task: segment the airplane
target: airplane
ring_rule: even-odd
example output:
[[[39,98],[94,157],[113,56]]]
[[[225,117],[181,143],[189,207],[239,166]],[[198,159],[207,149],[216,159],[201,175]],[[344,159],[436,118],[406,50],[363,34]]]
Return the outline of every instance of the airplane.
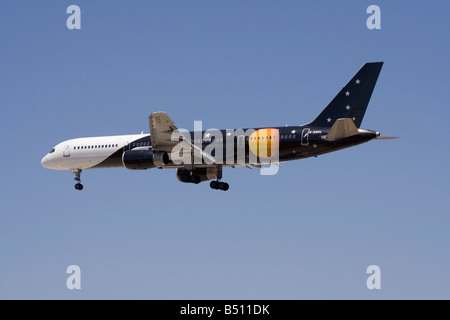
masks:
[[[266,127],[230,130],[212,130],[190,131],[178,129],[165,112],[154,112],[149,117],[150,134],[120,135],[71,139],[58,144],[40,161],[43,167],[55,170],[69,170],[75,174],[75,190],[82,190],[81,172],[86,169],[109,168],[119,167],[134,170],[144,170],[153,168],[166,169],[176,169],[176,176],[180,182],[197,184],[209,180],[212,189],[227,191],[230,185],[222,180],[222,167],[233,167],[262,168],[268,164],[278,166],[283,162],[312,157],[354,146],[376,139],[393,139],[397,137],[382,137],[379,132],[360,128],[367,107],[384,62],[365,63],[317,117],[310,123],[298,126]]]

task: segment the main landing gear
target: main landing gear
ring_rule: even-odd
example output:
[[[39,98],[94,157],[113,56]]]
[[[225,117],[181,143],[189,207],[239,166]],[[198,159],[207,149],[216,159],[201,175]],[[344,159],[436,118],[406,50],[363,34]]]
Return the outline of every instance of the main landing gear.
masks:
[[[227,191],[229,188],[229,184],[224,182],[220,182],[219,180],[215,181],[211,181],[210,183],[210,186],[212,189],[219,190]]]
[[[74,187],[75,187],[76,190],[83,190],[83,185],[81,183],[81,174],[82,170],[81,169],[77,169],[75,170],[71,170],[74,174],[75,172],[75,176],[74,180],[77,182]]]

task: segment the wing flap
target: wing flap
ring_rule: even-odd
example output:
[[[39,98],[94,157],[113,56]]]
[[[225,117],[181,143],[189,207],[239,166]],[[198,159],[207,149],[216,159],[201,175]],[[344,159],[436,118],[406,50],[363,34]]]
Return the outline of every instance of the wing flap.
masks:
[[[170,152],[174,146],[179,142],[175,141],[171,141],[172,133],[177,129],[173,121],[169,118],[165,112],[154,112],[149,117],[149,122],[151,137],[151,141],[153,149],[166,152]]]
[[[195,156],[200,156],[212,163],[216,162],[214,158],[199,147],[191,143],[190,138],[180,132],[179,139],[178,141],[172,141],[172,134],[178,129],[170,118],[165,112],[154,112],[149,117],[149,122],[151,137],[150,136],[153,150],[171,153],[174,147],[179,144],[185,149],[191,149],[191,153]]]

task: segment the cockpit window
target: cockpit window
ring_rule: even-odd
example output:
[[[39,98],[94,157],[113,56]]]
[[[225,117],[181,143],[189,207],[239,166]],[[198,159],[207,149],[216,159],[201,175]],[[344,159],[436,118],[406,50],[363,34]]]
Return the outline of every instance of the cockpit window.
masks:
[[[49,153],[53,153],[55,150],[55,148],[52,149],[52,151],[51,149]]]

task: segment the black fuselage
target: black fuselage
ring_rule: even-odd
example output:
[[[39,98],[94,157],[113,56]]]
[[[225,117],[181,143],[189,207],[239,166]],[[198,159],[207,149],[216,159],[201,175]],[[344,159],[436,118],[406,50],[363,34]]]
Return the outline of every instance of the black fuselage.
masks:
[[[328,141],[325,139],[330,129],[331,128],[303,126],[287,126],[283,127],[273,127],[270,129],[279,131],[278,157],[276,162],[282,162],[295,160],[312,157],[331,152],[350,147],[369,141],[377,137],[377,132],[368,130],[360,130],[360,134],[350,137],[333,141]],[[223,137],[221,141],[205,137],[209,131],[195,132],[189,132],[191,142],[205,150],[209,150],[213,147],[211,154],[218,162],[224,165],[230,165],[241,164],[242,160],[238,158],[239,148],[241,148],[245,155],[244,164],[256,164],[267,163],[267,159],[256,156],[252,157],[250,145],[250,133],[267,129],[263,128],[247,129],[227,130],[215,130]],[[108,167],[122,167],[122,156],[125,151],[147,148],[151,148],[151,139],[148,134],[143,137],[131,142],[113,154],[102,162],[95,166],[95,168]],[[168,167],[183,167],[183,165],[176,165],[169,163]],[[216,152],[217,148],[222,148],[221,158],[220,153]]]

